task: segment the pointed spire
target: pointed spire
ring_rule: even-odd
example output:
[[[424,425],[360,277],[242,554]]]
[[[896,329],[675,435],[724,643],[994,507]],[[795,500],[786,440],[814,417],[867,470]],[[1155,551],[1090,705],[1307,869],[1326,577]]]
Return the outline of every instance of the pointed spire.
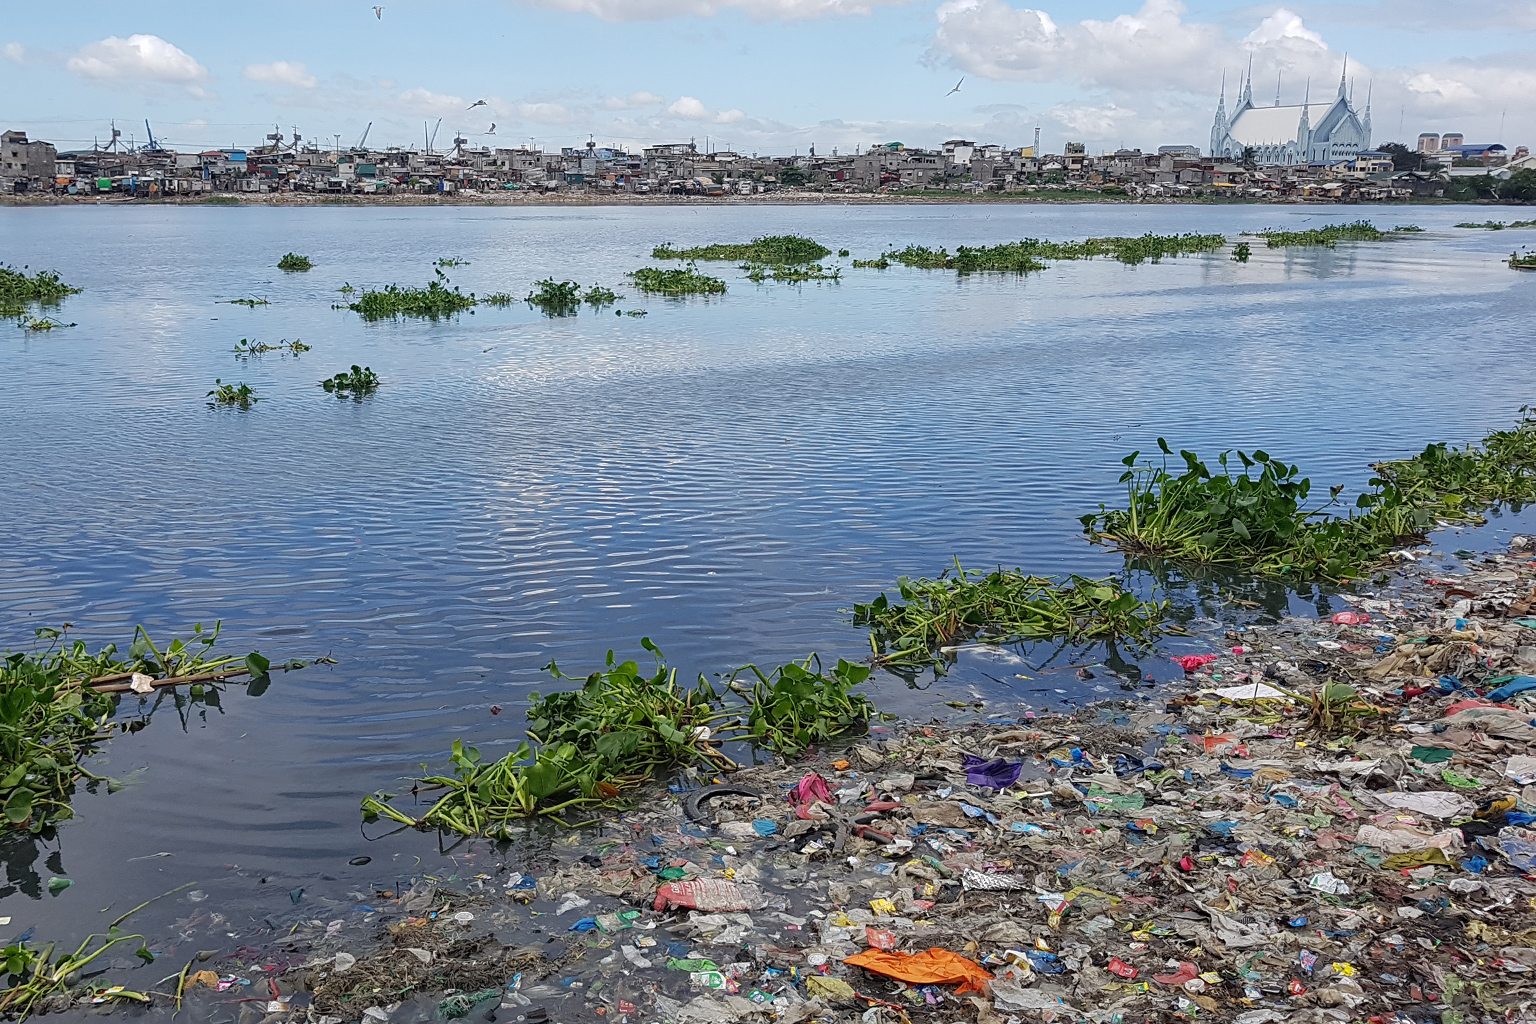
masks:
[[[1250,51],[1249,61],[1243,89],[1242,102],[1244,106],[1251,106],[1252,63],[1252,54]]]
[[[1338,99],[1344,99],[1346,95],[1346,85],[1348,57],[1347,52],[1344,56],[1344,63],[1339,85],[1338,94]]]
[[[1282,72],[1277,71],[1277,84],[1275,98],[1275,106],[1277,107],[1281,105],[1281,86]]]

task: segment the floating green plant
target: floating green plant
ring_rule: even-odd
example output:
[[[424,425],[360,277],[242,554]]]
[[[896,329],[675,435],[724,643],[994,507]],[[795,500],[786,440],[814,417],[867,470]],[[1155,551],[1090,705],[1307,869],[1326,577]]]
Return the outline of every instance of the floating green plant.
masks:
[[[1296,247],[1319,247],[1334,248],[1339,241],[1380,241],[1390,238],[1394,232],[1380,230],[1367,220],[1359,220],[1348,224],[1334,225],[1300,231],[1288,231],[1274,230],[1249,233],[1264,238],[1269,248]]]
[[[346,282],[339,288],[337,290],[340,294],[349,295],[354,294],[356,291],[355,287]]]
[[[841,276],[840,269],[835,267],[829,270],[823,268],[821,264],[799,265],[768,265],[747,263],[740,268],[749,280],[759,283],[767,280],[796,283],[808,281],[839,280]]]
[[[664,270],[656,268],[642,268],[629,275],[639,290],[647,293],[677,296],[696,294],[717,294],[726,292],[725,282],[720,279],[700,274],[691,266],[685,269]]]
[[[349,372],[336,373],[333,377],[320,382],[320,386],[328,393],[359,398],[374,392],[379,385],[379,378],[371,368],[353,364]]]
[[[458,258],[439,258],[433,265],[437,267],[449,268],[469,265],[469,260]]]
[[[1536,227],[1536,220],[1531,220],[1507,222],[1498,222],[1490,220],[1481,223],[1471,222],[1464,222],[1456,224],[1456,228],[1494,230],[1517,229],[1531,228]]]
[[[528,304],[539,309],[548,317],[568,317],[577,315],[581,301],[581,286],[575,281],[557,282],[550,278],[535,283],[534,290],[524,299]]]
[[[520,300],[510,292],[494,292],[479,298],[477,303],[499,308],[511,306]]]
[[[212,399],[209,403],[210,407],[215,406],[235,406],[245,410],[260,400],[252,389],[246,383],[234,384],[226,384],[217,378],[215,389],[209,391],[205,397]]]
[[[0,662],[0,804],[4,813],[4,827],[35,832],[73,816],[69,802],[79,781],[112,782],[85,769],[82,762],[118,727],[108,721],[117,704],[115,693],[96,688],[101,686],[120,691],[172,677],[197,683],[212,682],[218,674],[249,673],[263,681],[271,665],[257,651],[242,657],[215,657],[212,652],[220,631],[219,623],[209,632],[198,623],[190,640],[173,639],[163,648],[157,647],[141,625],[125,657],[111,644],[92,654],[82,641],[68,641],[64,630],[38,629],[35,634],[47,647],[36,653],[7,652]]]
[[[828,673],[814,656],[764,673],[752,665],[736,670],[719,691],[701,676],[693,686],[683,685],[648,638],[641,645],[655,657],[655,669],[646,674],[635,661],[617,662],[610,650],[603,669],[587,676],[578,690],[531,696],[529,741],[499,760],[485,764],[478,749],[456,740],[451,747],[451,774],[417,778],[415,791],[441,789],[447,792],[420,815],[413,816],[392,805],[393,795],[378,792],[361,801],[365,820],[389,819],[421,828],[436,827],[471,835],[502,836],[513,819],[565,815],[586,808],[620,805],[634,789],[660,774],[695,764],[715,770],[737,767],[716,745],[726,740],[745,740],[790,756],[810,744],[860,733],[879,714],[866,696],[851,691],[869,676],[869,668],[841,661]],[[553,661],[546,667],[556,678],[567,679]],[[750,674],[751,686],[737,680]]]
[[[1194,452],[1180,451],[1184,473],[1169,472],[1170,448],[1161,437],[1162,463],[1142,463],[1138,451],[1126,457],[1121,482],[1127,486],[1127,508],[1101,510],[1081,518],[1086,533],[1095,541],[1111,544],[1128,554],[1205,564],[1237,566],[1263,576],[1340,581],[1362,577],[1394,544],[1420,535],[1435,521],[1434,513],[1413,504],[1403,492],[1383,479],[1372,480],[1373,490],[1360,494],[1354,511],[1343,517],[1333,514],[1344,485],[1332,488],[1326,501],[1308,507],[1312,484],[1298,469],[1262,452],[1221,452],[1214,472]],[[1234,472],[1232,461],[1241,463],[1241,472]]]
[[[848,258],[851,254],[850,250],[846,249],[840,249],[837,253],[838,257],[843,258]]]
[[[1383,481],[1399,492],[1406,503],[1431,511],[1438,518],[1459,521],[1478,521],[1482,510],[1496,504],[1509,503],[1518,506],[1536,504],[1536,418],[1531,407],[1520,408],[1521,418],[1514,428],[1491,432],[1479,444],[1457,449],[1444,443],[1432,444],[1410,459],[1378,462],[1372,467]]]
[[[881,594],[872,601],[854,605],[854,623],[871,628],[870,640],[877,664],[912,668],[939,664],[943,647],[972,639],[998,644],[1055,639],[1076,643],[1125,638],[1147,642],[1163,632],[1168,602],[1143,601],[1111,579],[1097,580],[1076,576],[1057,578],[1028,575],[1019,570],[967,571],[956,560],[953,576],[947,570],[936,579],[897,579],[900,604]]]
[[[265,298],[249,297],[229,300],[218,300],[222,303],[240,305],[252,308],[259,306],[269,305],[271,301]]]
[[[474,294],[464,294],[456,287],[446,287],[442,280],[434,280],[425,288],[403,288],[392,284],[380,291],[364,291],[355,302],[348,304],[347,308],[359,313],[365,320],[374,321],[405,316],[435,319],[450,316],[476,305]]]
[[[1073,260],[1111,257],[1132,266],[1146,261],[1157,262],[1166,257],[1214,251],[1225,245],[1225,236],[1192,234],[1158,236],[1149,233],[1142,236],[1091,238],[1080,241],[1054,242],[1033,238],[987,247],[960,246],[952,256],[946,249],[912,245],[902,250],[886,253],[882,259],[921,269],[952,269],[961,273],[984,272],[1025,273],[1044,269],[1048,260]]]
[[[20,270],[0,264],[0,316],[13,317],[22,315],[28,305],[56,306],[69,296],[78,293],[82,290],[63,283],[58,273],[50,271],[40,271],[28,277],[25,266]]]
[[[653,259],[750,262],[761,264],[792,264],[813,262],[831,255],[832,251],[814,240],[799,235],[762,236],[744,244],[719,244],[680,250],[671,248],[670,244],[656,247],[652,254]]]
[[[594,284],[583,293],[582,301],[596,308],[614,304],[623,297],[606,287]]]
[[[297,339],[290,342],[285,339],[276,344],[263,343],[242,338],[236,344],[233,350],[237,357],[244,359],[254,355],[260,355],[276,351],[285,354],[298,355],[311,350],[311,346]]]
[[[1512,269],[1523,270],[1531,270],[1536,269],[1536,251],[1523,254],[1512,253],[1506,264]]]
[[[1231,258],[1234,261],[1244,263],[1248,262],[1251,257],[1251,248],[1248,242],[1239,242],[1234,248]]]
[[[891,265],[891,261],[883,255],[872,260],[854,260],[852,265],[856,268],[886,269]]]
[[[289,252],[279,260],[278,269],[289,272],[303,272],[312,269],[313,265],[309,257]]]
[[[67,323],[53,317],[30,317],[19,320],[19,326],[31,332],[44,332],[77,326],[77,324],[71,322]]]
[[[635,310],[615,310],[615,316],[643,317],[648,314],[648,310],[639,309]]]

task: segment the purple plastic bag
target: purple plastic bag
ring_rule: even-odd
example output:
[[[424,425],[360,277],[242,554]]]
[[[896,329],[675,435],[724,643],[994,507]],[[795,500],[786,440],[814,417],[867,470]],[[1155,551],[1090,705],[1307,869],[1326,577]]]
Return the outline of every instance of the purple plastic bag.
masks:
[[[1022,762],[1010,762],[999,758],[988,761],[974,755],[964,755],[963,767],[967,773],[967,780],[969,784],[1000,790],[1010,787],[1018,780],[1022,769]]]

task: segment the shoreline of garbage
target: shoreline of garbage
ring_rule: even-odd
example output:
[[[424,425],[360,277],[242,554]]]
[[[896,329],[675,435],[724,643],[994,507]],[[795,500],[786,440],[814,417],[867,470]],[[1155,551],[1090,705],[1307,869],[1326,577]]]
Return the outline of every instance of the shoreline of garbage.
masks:
[[[1393,581],[1376,592],[1339,595],[1351,608],[1323,620],[1294,617],[1191,640],[1176,657],[1185,681],[1064,712],[1009,705],[986,708],[980,721],[877,728],[851,746],[721,776],[682,776],[655,799],[572,833],[533,825],[509,842],[466,840],[452,851],[456,874],[377,883],[352,912],[327,922],[301,903],[235,957],[190,964],[176,984],[177,1004],[238,1002],[237,1024],[403,1022],[466,1017],[522,1023],[586,1020],[718,1024],[730,1021],[1043,1021],[1216,1020],[1252,1024],[1304,1021],[1536,1020],[1536,840],[1536,585],[1536,538],[1515,537],[1511,551],[1464,559],[1455,572],[1405,551]]]

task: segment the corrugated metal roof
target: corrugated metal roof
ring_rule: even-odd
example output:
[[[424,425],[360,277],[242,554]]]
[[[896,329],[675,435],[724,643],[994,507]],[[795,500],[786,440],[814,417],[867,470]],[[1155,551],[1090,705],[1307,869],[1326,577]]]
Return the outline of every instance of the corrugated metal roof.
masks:
[[[1281,144],[1294,141],[1297,136],[1301,115],[1305,105],[1284,105],[1286,106],[1250,108],[1242,112],[1231,125],[1230,134],[1236,141],[1245,146]]]

